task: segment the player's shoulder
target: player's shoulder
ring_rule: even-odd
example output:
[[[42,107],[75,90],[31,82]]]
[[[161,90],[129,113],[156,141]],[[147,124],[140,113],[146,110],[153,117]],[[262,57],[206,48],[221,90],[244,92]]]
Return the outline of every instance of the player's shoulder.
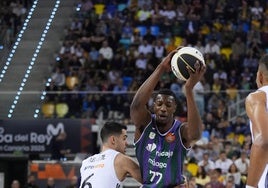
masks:
[[[246,98],[246,102],[250,103],[253,102],[261,101],[266,99],[266,93],[264,91],[260,90],[257,90],[249,94],[248,95]]]
[[[119,152],[116,156],[116,157],[119,161],[129,159],[127,158],[131,158],[127,155]]]
[[[118,166],[124,167],[128,168],[128,167],[133,165],[134,161],[131,157],[125,154],[120,153],[118,154],[117,155],[115,159],[115,164]]]

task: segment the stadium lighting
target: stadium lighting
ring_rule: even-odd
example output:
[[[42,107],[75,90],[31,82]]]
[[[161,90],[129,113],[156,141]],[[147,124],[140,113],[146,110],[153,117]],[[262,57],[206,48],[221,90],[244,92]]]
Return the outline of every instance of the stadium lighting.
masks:
[[[0,83],[1,83],[3,78],[4,78],[6,72],[5,70],[7,70],[8,66],[9,66],[13,56],[14,56],[15,53],[18,45],[19,45],[19,41],[20,42],[24,32],[27,28],[29,22],[31,18],[32,14],[34,11],[36,7],[36,5],[38,2],[38,0],[36,0],[35,2],[34,0],[32,7],[29,12],[27,17],[24,22],[23,26],[20,32],[17,37],[17,38],[9,55],[9,59],[8,57],[7,60],[5,64],[5,68],[6,67],[4,71],[3,69],[0,75]]]
[[[35,63],[36,58],[38,55],[40,49],[41,49],[44,39],[45,41],[46,34],[47,34],[54,17],[55,14],[59,6],[60,2],[59,0],[55,3],[53,11],[51,13],[50,17],[47,22],[44,31],[43,29],[43,34],[40,36],[42,36],[39,40],[38,46],[36,48],[35,53],[34,53],[31,61],[30,64],[27,69],[21,84],[19,90],[20,90],[15,97],[14,101],[9,110],[8,118],[11,118],[15,108],[18,100],[19,100],[20,95],[24,88],[25,84],[26,83],[30,73]],[[35,111],[34,118],[38,118],[39,109],[36,109]],[[0,76],[1,78],[1,74]]]
[[[46,28],[43,33],[41,38],[39,42],[39,43],[43,44],[41,43],[43,42],[47,32],[48,32],[50,26],[53,20],[55,15],[60,3],[60,1],[57,1],[51,14],[49,20],[48,18],[48,22]],[[34,116],[34,118],[38,118],[39,116],[40,109],[37,108],[35,111]],[[43,91],[41,96],[40,98],[42,102],[45,99],[46,93],[47,92]],[[45,85],[48,86],[49,86],[51,82],[51,78],[48,78],[48,79]],[[38,47],[37,49],[39,49]]]

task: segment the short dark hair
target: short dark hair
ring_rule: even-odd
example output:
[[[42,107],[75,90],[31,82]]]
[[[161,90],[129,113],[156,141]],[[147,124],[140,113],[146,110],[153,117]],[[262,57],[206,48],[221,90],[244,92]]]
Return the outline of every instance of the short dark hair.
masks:
[[[164,88],[166,89],[161,89],[157,92],[156,93],[154,98],[154,102],[155,100],[157,95],[160,94],[164,95],[173,96],[174,99],[177,104],[177,98],[174,92],[169,89]]]
[[[263,64],[268,71],[268,54],[266,54],[262,56],[259,61],[259,64]]]
[[[110,121],[109,121],[105,123],[102,128],[100,134],[101,139],[103,142],[107,141],[107,138],[112,135],[120,135],[122,133],[122,129],[123,129],[127,130],[127,126],[124,125],[116,122]]]

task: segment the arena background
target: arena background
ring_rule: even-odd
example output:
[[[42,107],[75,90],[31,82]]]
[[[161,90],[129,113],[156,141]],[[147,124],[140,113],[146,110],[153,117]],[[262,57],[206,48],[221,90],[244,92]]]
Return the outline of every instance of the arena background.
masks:
[[[218,1],[194,0],[186,1],[166,0],[162,1],[124,0],[113,1],[77,0],[22,0],[18,1],[2,0],[0,8],[0,115],[0,187],[9,188],[13,179],[19,179],[22,184],[26,182],[28,174],[33,173],[43,186],[47,177],[54,176],[61,187],[65,186],[72,175],[79,173],[76,159],[80,160],[87,155],[98,152],[100,144],[97,138],[98,131],[104,121],[113,119],[129,125],[129,143],[133,142],[133,125],[129,117],[129,105],[134,93],[166,54],[180,45],[188,45],[197,47],[203,50],[208,68],[203,84],[203,95],[198,95],[198,105],[204,121],[205,127],[204,133],[211,137],[203,137],[199,144],[208,143],[215,146],[210,138],[219,138],[222,145],[237,147],[228,157],[233,157],[233,153],[238,156],[241,149],[249,154],[250,136],[247,117],[245,116],[244,101],[248,93],[256,89],[255,78],[258,57],[268,51],[268,12],[266,1]],[[51,161],[48,147],[49,139],[61,130],[62,122],[67,133],[66,145],[73,151],[67,157],[67,161]],[[183,94],[183,82],[179,81],[171,73],[163,76],[157,88],[168,87],[176,91],[179,101],[178,118],[185,120],[185,102]],[[165,48],[164,53],[146,57],[148,65],[144,68],[141,63],[144,58],[138,50],[145,38]],[[104,39],[109,39],[109,44],[115,53],[111,60],[96,59],[95,48],[99,50]],[[70,54],[69,41],[82,46],[83,50],[75,45],[75,56]],[[158,15],[145,17],[158,9],[165,12],[159,19]],[[139,187],[136,183],[128,179],[124,187]],[[133,147],[131,144],[127,154],[135,158]],[[167,8],[176,11],[175,17],[168,19],[173,13],[166,13]],[[217,51],[204,50],[212,44],[216,45]],[[70,63],[74,56],[80,57],[78,62]],[[196,173],[197,166],[194,162],[192,172]]]

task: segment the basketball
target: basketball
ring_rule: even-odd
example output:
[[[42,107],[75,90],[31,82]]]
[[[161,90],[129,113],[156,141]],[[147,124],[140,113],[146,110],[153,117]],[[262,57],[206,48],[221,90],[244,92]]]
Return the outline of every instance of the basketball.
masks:
[[[189,77],[190,76],[186,67],[189,66],[192,71],[195,72],[196,68],[198,68],[202,65],[200,65],[201,62],[204,66],[205,64],[205,63],[203,55],[200,51],[195,48],[191,47],[184,47],[180,49],[173,55],[173,56],[171,60],[171,69],[174,75],[181,80],[182,80],[186,81]],[[199,63],[199,64],[197,63],[198,61]]]

